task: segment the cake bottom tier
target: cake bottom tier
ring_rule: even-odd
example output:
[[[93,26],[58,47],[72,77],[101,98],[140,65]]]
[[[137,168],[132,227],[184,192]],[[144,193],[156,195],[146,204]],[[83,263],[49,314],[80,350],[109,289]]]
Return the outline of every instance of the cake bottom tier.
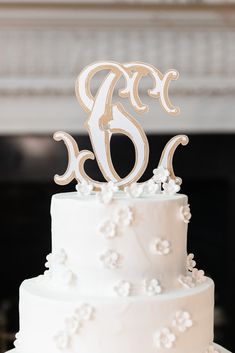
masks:
[[[16,343],[17,350],[21,353],[57,353],[61,352],[70,353],[144,353],[164,353],[168,351],[174,353],[205,353],[213,341],[214,282],[209,279],[204,283],[194,288],[181,290],[153,297],[120,297],[116,298],[106,297],[90,297],[82,298],[73,293],[68,294],[58,293],[44,287],[33,278],[22,283],[20,291],[20,330]]]
[[[215,344],[214,343],[214,347],[218,350],[219,353],[232,353],[230,352],[224,348],[219,345]],[[13,349],[5,353],[25,353],[23,352],[17,352],[17,350],[15,349]],[[32,349],[32,353],[34,353],[34,349]],[[45,353],[45,351],[41,352],[44,353]],[[96,353],[95,351],[94,353]],[[121,351],[120,353],[122,353]]]

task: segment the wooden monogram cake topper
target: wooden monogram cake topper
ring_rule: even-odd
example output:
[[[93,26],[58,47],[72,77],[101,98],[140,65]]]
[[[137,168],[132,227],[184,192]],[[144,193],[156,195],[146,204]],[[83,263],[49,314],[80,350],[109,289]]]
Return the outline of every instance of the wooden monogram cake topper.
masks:
[[[56,184],[64,185],[70,183],[74,178],[79,183],[85,182],[92,183],[96,189],[100,189],[104,183],[91,179],[87,174],[84,167],[85,161],[89,159],[94,160],[95,158],[104,177],[107,182],[112,182],[121,189],[133,183],[138,181],[143,174],[147,166],[149,157],[149,144],[145,133],[142,127],[133,116],[131,116],[120,102],[114,102],[113,97],[114,89],[121,78],[124,78],[125,87],[119,91],[119,98],[128,98],[131,104],[137,113],[143,113],[148,111],[148,106],[143,104],[139,96],[139,85],[142,78],[149,75],[153,81],[153,88],[148,90],[148,95],[154,98],[158,98],[164,110],[171,115],[178,115],[180,110],[171,103],[168,92],[170,81],[178,79],[179,75],[176,70],[169,70],[164,75],[153,66],[140,62],[135,62],[124,64],[109,61],[107,62],[98,62],[90,65],[81,72],[76,82],[76,95],[81,106],[88,114],[88,118],[85,124],[87,130],[93,147],[93,152],[86,150],[80,151],[75,140],[68,134],[64,132],[56,132],[53,138],[57,141],[64,141],[68,151],[68,166],[66,171],[62,176],[56,175],[55,180]],[[135,164],[133,168],[126,177],[121,178],[116,171],[112,162],[110,146],[111,136],[116,133],[124,134],[131,140],[135,148]],[[171,179],[174,179],[179,185],[182,179],[175,177],[172,162],[174,152],[179,144],[185,145],[189,142],[187,136],[183,135],[178,135],[171,139],[167,144],[164,149],[158,166],[162,166],[169,170]],[[108,72],[105,78],[101,84],[95,96],[91,94],[91,81],[95,74],[104,70]]]

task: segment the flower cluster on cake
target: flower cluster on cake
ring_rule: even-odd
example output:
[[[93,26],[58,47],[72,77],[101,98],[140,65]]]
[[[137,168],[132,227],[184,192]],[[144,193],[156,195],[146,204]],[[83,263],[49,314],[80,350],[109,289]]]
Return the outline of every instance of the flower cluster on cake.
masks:
[[[172,163],[174,153],[177,147],[189,143],[186,135],[175,136],[166,145],[150,179],[144,182],[138,182],[148,165],[149,151],[148,140],[142,127],[126,110],[120,102],[114,102],[113,93],[117,83],[123,78],[126,86],[118,92],[121,98],[128,98],[136,112],[143,113],[149,109],[139,98],[139,85],[143,76],[151,76],[154,85],[148,92],[149,96],[159,100],[164,110],[173,116],[180,112],[170,101],[168,93],[170,81],[178,79],[178,73],[173,69],[164,74],[149,64],[137,62],[122,64],[114,62],[100,62],[90,65],[81,72],[76,83],[76,92],[79,102],[88,114],[86,126],[94,151],[80,150],[74,138],[65,132],[54,133],[55,140],[64,142],[68,151],[68,167],[64,174],[55,176],[55,181],[62,186],[76,179],[77,183],[75,192],[57,194],[52,197],[51,209],[52,225],[52,252],[47,257],[46,270],[43,275],[23,282],[20,288],[20,330],[15,340],[16,353],[150,353],[226,353],[225,349],[213,343],[214,282],[201,269],[197,269],[193,253],[187,254],[187,231],[191,216],[187,195],[179,194],[182,180],[175,176]],[[121,178],[116,171],[112,162],[110,147],[111,136],[116,133],[126,134],[135,145],[135,165],[126,177]],[[85,161],[95,158],[106,182],[94,181],[85,171]],[[108,71],[95,96],[91,92],[91,81],[94,75],[103,70]]]

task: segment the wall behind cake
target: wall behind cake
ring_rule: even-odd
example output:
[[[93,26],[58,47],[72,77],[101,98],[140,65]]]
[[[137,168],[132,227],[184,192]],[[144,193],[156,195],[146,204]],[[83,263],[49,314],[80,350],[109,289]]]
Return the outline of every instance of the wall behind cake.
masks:
[[[181,75],[179,80],[171,84],[171,100],[181,107],[182,116],[173,118],[164,113],[157,101],[149,98],[146,93],[147,81],[141,86],[141,97],[150,107],[150,113],[137,118],[144,127],[149,136],[151,156],[149,166],[145,176],[151,175],[151,171],[156,165],[165,142],[176,133],[187,133],[190,138],[190,145],[178,151],[175,157],[175,170],[184,180],[183,191],[189,195],[193,216],[189,231],[189,250],[195,252],[198,262],[216,281],[216,339],[233,351],[235,347],[233,340],[235,309],[233,301],[235,272],[233,264],[234,232],[233,228],[235,189],[235,122],[234,114],[235,99],[235,1],[142,0],[134,1],[24,0],[0,0],[0,184],[1,206],[0,265],[0,353],[11,343],[18,324],[18,287],[22,279],[42,273],[46,255],[50,250],[50,198],[52,193],[73,190],[74,186],[58,187],[53,182],[53,175],[64,170],[67,158],[64,146],[52,140],[52,132],[61,129],[72,133],[78,141],[80,148],[92,148],[83,125],[87,116],[79,106],[74,94],[74,82],[80,70],[93,61],[106,59],[124,62],[139,60],[153,64],[163,72],[171,68],[177,69]],[[120,173],[127,173],[133,156],[133,147],[129,141],[121,136],[117,136],[112,143],[112,153]],[[95,177],[100,178],[100,173],[95,163],[88,163],[88,171]],[[94,83],[94,91],[99,85],[99,76]]]

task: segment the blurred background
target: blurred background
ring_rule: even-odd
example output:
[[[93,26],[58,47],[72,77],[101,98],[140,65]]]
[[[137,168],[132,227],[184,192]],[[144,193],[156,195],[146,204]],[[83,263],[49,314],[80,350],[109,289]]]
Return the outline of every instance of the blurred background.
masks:
[[[158,101],[148,97],[146,88],[141,91],[142,100],[150,106],[150,112],[138,118],[148,134],[151,152],[149,166],[145,175],[145,179],[156,166],[165,143],[175,134],[186,133],[190,138],[190,145],[178,150],[175,156],[175,171],[183,180],[182,192],[189,194],[193,218],[189,228],[188,250],[194,253],[199,266],[216,281],[215,337],[217,341],[234,352],[235,289],[234,242],[235,187],[235,1],[217,0],[138,0],[134,1],[96,0],[91,1],[39,0],[0,0],[0,319],[0,353],[11,347],[14,335],[18,328],[18,288],[23,279],[43,273],[46,254],[50,253],[50,200],[53,193],[74,190],[74,185],[59,187],[53,183],[53,174],[64,172],[67,162],[66,149],[62,143],[52,141],[52,133],[58,129],[72,133],[81,148],[92,148],[83,125],[86,118],[74,95],[74,82],[81,69],[96,60],[143,61],[155,65],[162,73],[171,68],[177,69],[181,75],[179,80],[171,84],[170,95],[172,102],[181,108],[181,117],[170,117],[162,109]],[[112,141],[112,154],[120,174],[126,173],[133,158],[133,146],[124,136],[116,136]],[[101,177],[95,162],[88,162],[87,167],[94,179]],[[98,78],[94,83],[94,90],[99,86]]]

